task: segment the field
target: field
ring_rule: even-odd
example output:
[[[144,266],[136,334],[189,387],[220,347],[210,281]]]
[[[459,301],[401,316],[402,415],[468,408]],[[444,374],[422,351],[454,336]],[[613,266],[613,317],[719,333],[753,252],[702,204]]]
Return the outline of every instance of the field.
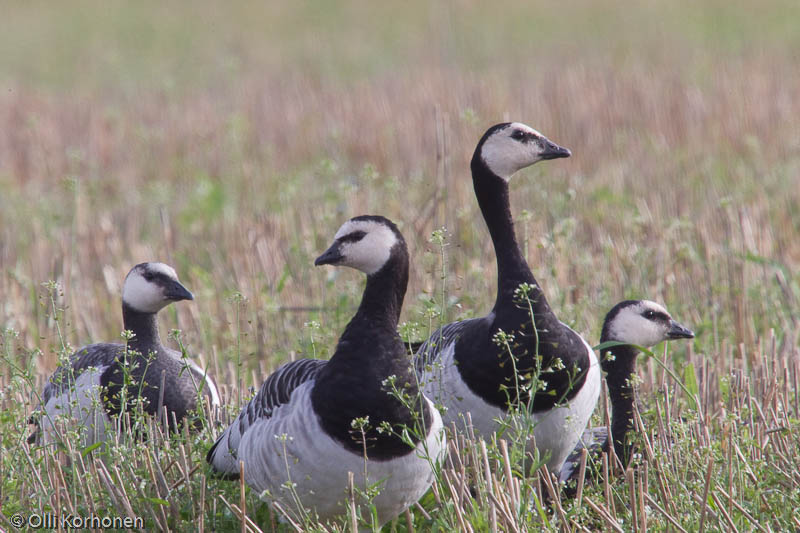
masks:
[[[219,430],[211,413],[204,432],[121,442],[105,456],[68,445],[61,449],[29,447],[27,419],[48,376],[77,346],[121,338],[120,285],[130,267],[144,260],[170,263],[197,299],[170,306],[161,314],[161,335],[175,337],[215,376],[232,414],[277,365],[300,356],[328,357],[360,298],[364,276],[354,271],[312,266],[343,221],[358,214],[382,214],[397,222],[409,245],[413,267],[400,331],[418,341],[441,323],[486,313],[494,302],[494,252],[472,191],[468,159],[485,128],[505,120],[523,121],[574,152],[572,158],[539,163],[511,180],[512,208],[529,263],[560,318],[596,345],[604,312],[622,298],[658,300],[697,334],[692,343],[673,342],[640,359],[641,458],[628,473],[606,473],[601,484],[585,486],[581,497],[540,506],[533,494],[548,494],[545,477],[523,468],[516,443],[466,441],[423,502],[384,531],[756,531],[800,530],[800,55],[800,3],[789,1],[656,2],[485,3],[474,1],[379,3],[354,1],[247,4],[69,3],[24,2],[5,7],[0,48],[0,529],[14,530],[11,515],[54,511],[143,517],[146,530],[291,531],[251,490],[213,477],[203,458]],[[297,524],[302,530],[351,530],[351,516],[336,524]],[[605,424],[605,409],[599,405],[594,423]]]

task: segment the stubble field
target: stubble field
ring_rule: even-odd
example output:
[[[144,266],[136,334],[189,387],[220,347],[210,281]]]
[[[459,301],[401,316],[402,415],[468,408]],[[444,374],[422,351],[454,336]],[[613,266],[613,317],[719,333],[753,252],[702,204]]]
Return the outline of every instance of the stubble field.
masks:
[[[143,516],[147,530],[243,529],[240,508],[245,507],[248,530],[291,530],[248,489],[213,478],[203,459],[220,428],[210,413],[203,433],[120,443],[104,459],[69,445],[60,449],[29,446],[27,420],[45,380],[62,358],[84,344],[121,338],[120,285],[131,265],[157,259],[172,265],[197,299],[167,307],[161,318],[162,335],[179,328],[181,344],[216,378],[232,414],[271,370],[296,356],[328,357],[360,297],[364,279],[356,272],[312,266],[343,221],[358,214],[382,214],[397,222],[409,245],[413,267],[400,330],[417,341],[441,323],[486,313],[494,301],[494,253],[473,193],[468,162],[484,129],[505,120],[523,121],[574,152],[570,159],[543,162],[513,177],[512,209],[530,266],[560,318],[596,345],[603,314],[621,298],[653,298],[696,333],[695,341],[658,347],[655,354],[675,375],[645,357],[640,360],[641,458],[632,471],[585,488],[581,498],[539,507],[533,494],[548,491],[539,474],[520,470],[515,444],[464,443],[458,464],[447,464],[421,505],[385,530],[446,531],[540,530],[779,531],[800,529],[800,276],[800,34],[797,3],[773,1],[756,8],[745,2],[612,2],[486,6],[473,1],[411,2],[396,7],[365,2],[217,6],[203,1],[188,7],[81,2],[67,6],[31,3],[8,8],[0,37],[0,430],[0,525],[12,529],[9,516],[48,511]],[[303,524],[303,528],[350,528],[347,517],[338,525]],[[594,424],[605,423],[601,405]]]

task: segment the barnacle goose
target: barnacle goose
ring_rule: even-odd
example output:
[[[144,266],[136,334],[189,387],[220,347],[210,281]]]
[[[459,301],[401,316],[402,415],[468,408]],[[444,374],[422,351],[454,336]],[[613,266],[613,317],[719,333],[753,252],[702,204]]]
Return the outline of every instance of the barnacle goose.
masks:
[[[396,516],[420,498],[433,482],[432,464],[440,459],[445,445],[442,421],[433,404],[419,393],[413,365],[396,330],[408,280],[409,262],[405,241],[394,223],[381,216],[360,216],[343,223],[329,249],[316,259],[315,265],[344,265],[368,274],[360,306],[342,334],[329,361],[302,359],[283,365],[265,380],[259,391],[211,447],[206,458],[214,470],[235,478],[239,471],[239,461],[244,462],[244,480],[266,500],[282,502],[284,509],[293,509],[297,500],[324,520],[344,513],[349,472],[353,472],[356,487],[382,482],[380,494],[373,499],[381,525]],[[404,428],[419,428],[424,441],[411,434],[413,446],[399,437]],[[391,382],[408,399],[404,402],[389,392]],[[353,421],[367,419],[363,435]]]
[[[69,365],[58,367],[46,384],[41,397],[41,405],[30,421],[38,426],[28,440],[31,444],[38,441],[51,442],[58,436],[57,419],[77,420],[86,446],[106,440],[115,429],[115,419],[123,407],[130,411],[137,402],[142,402],[143,411],[152,415],[167,407],[169,421],[179,422],[197,407],[198,398],[201,393],[214,405],[219,405],[219,395],[215,384],[203,369],[161,343],[157,322],[157,313],[171,302],[193,299],[193,295],[179,282],[175,269],[163,263],[149,262],[135,265],[125,277],[122,294],[122,309],[124,329],[134,334],[125,344],[107,343],[92,344],[81,348],[71,355]]]
[[[418,351],[416,363],[426,395],[443,408],[442,416],[446,426],[454,422],[462,427],[466,413],[470,413],[474,430],[485,437],[501,429],[509,412],[522,412],[526,426],[532,426],[536,446],[551,472],[557,472],[577,442],[593,411],[599,395],[601,376],[595,353],[583,338],[557,318],[531,271],[516,240],[509,202],[509,181],[517,171],[542,160],[570,157],[570,151],[553,143],[537,131],[521,123],[503,123],[490,127],[477,144],[471,163],[474,190],[494,246],[497,263],[497,293],[495,305],[488,315],[445,325],[435,332]],[[505,346],[499,341],[498,330],[514,337]],[[520,291],[525,286],[530,304]],[[533,441],[529,440],[528,449],[533,451]]]
[[[601,335],[601,345],[610,341],[626,343],[601,349],[601,365],[606,375],[611,407],[611,429],[615,454],[625,467],[632,457],[632,446],[625,436],[633,430],[634,386],[632,381],[635,371],[635,363],[640,347],[649,348],[663,341],[694,338],[694,333],[674,320],[663,306],[649,300],[626,300],[615,305],[605,317]],[[605,426],[585,430],[578,445],[565,462],[559,476],[561,482],[567,482],[577,476],[582,448],[587,448],[591,457],[609,450],[608,430]]]

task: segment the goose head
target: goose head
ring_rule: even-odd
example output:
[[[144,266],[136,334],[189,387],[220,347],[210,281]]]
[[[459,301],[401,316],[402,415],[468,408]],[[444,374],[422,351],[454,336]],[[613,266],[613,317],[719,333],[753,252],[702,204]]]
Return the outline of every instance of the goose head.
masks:
[[[569,149],[559,146],[531,127],[521,123],[514,122],[497,124],[488,129],[478,144],[473,159],[473,164],[481,163],[493,174],[507,181],[518,171],[535,163],[542,160],[570,157],[571,153]]]
[[[193,300],[193,294],[181,284],[174,269],[166,264],[158,262],[149,262],[136,265],[127,275],[123,287],[122,297],[123,303],[137,311],[145,313],[156,313],[171,302],[182,300]]]
[[[381,216],[364,215],[350,219],[342,225],[335,235],[333,244],[321,255],[315,261],[315,265],[337,265],[351,267],[370,275],[379,271],[389,262],[394,250],[406,247],[402,236],[394,223]]]
[[[628,300],[619,303],[611,309],[605,318],[602,335],[602,341],[616,341],[648,348],[667,340],[694,338],[694,334],[691,330],[674,320],[665,308],[656,302],[645,300]],[[603,360],[603,369],[607,371],[614,368],[614,360]]]

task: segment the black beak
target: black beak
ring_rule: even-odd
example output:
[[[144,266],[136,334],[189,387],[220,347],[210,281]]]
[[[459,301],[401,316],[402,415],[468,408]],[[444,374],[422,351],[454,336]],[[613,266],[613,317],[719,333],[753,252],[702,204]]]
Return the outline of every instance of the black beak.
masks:
[[[560,146],[556,144],[545,138],[543,138],[543,151],[541,154],[541,159],[545,160],[570,157],[572,152],[568,149]]]
[[[315,260],[314,264],[317,266],[329,264],[336,264],[343,259],[343,257],[340,251],[340,245],[338,242],[334,242],[326,251]]]
[[[170,300],[174,301],[185,300],[193,300],[194,298],[192,293],[187,289],[178,281],[174,281],[169,283],[165,289],[165,297]]]
[[[689,329],[673,320],[670,320],[670,327],[667,333],[667,339],[686,339],[695,337],[694,333]]]

